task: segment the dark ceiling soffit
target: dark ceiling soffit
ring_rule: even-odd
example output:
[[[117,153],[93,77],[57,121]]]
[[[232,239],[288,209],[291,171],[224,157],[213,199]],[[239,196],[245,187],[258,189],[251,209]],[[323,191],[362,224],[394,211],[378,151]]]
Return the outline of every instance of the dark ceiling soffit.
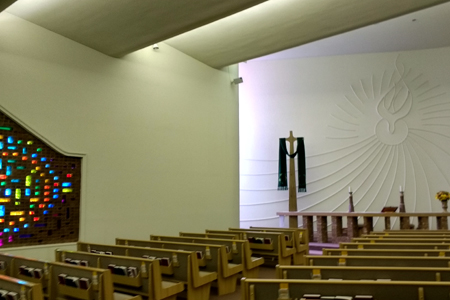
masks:
[[[0,0],[0,12],[1,12],[7,8],[8,7],[15,2],[17,1],[15,0]]]

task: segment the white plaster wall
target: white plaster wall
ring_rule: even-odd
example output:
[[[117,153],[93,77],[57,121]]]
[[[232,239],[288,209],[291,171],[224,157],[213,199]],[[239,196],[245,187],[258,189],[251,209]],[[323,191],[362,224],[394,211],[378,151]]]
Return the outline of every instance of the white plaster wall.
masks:
[[[450,79],[450,47],[429,50],[394,53],[370,54],[274,61],[252,61],[240,64],[240,74],[244,79],[240,94],[240,208],[241,226],[278,226],[277,211],[288,211],[288,191],[277,191],[278,153],[278,140],[282,137],[288,137],[291,129],[296,137],[304,137],[306,150],[307,180],[307,193],[298,194],[298,210],[303,211],[348,211],[348,187],[353,188],[355,211],[379,212],[384,206],[398,206],[400,185],[405,189],[405,204],[407,212],[442,212],[441,203],[433,198],[439,190],[450,190]],[[376,223],[377,229],[381,225],[381,220]]]
[[[180,231],[202,231],[206,228],[223,228],[239,225],[238,133],[238,89],[229,82],[237,73],[237,67],[221,70],[213,69],[162,43],[159,50],[144,49],[119,59],[109,57],[4,12],[0,16],[0,105],[16,119],[67,153],[84,154],[81,223],[81,240],[102,243],[113,243],[116,237],[147,239],[151,233],[176,234]]]

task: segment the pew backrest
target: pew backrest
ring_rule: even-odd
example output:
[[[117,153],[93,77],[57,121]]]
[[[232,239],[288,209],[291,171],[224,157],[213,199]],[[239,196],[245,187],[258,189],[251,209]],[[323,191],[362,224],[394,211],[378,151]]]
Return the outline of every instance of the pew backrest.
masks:
[[[81,242],[77,242],[78,251],[94,252],[102,254],[110,253],[112,255],[118,255],[143,258],[158,259],[160,260],[160,267],[163,278],[171,278],[174,280],[184,282],[192,282],[194,287],[198,287],[214,280],[217,279],[217,272],[200,272],[200,267],[196,252],[190,251],[167,249],[146,248],[129,246],[107,245]]]
[[[412,267],[450,267],[450,257],[422,257],[412,256],[408,257],[390,256],[326,256],[310,255],[306,257],[309,265],[314,266],[316,265],[321,266],[379,266]]]
[[[278,265],[276,268],[276,277],[279,279],[310,279],[333,280],[387,280],[420,281],[450,281],[450,268],[428,268],[424,267],[420,268],[410,267],[380,267],[358,266],[346,266],[342,267],[338,266],[284,266]]]
[[[278,232],[247,231],[243,230],[236,231],[206,230],[207,233],[212,232],[219,232],[217,233],[230,232],[240,234],[242,238],[240,239],[248,240],[253,253],[258,253],[258,254],[279,256],[284,258],[292,256],[296,249],[292,247],[287,247],[287,241],[288,237],[284,233]]]
[[[236,264],[232,266],[228,261],[228,257],[227,248],[222,244],[198,244],[176,241],[164,241],[158,240],[158,236],[151,235],[149,240],[116,239],[116,244],[119,244],[131,246],[156,248],[171,249],[177,249],[195,252],[199,261],[201,267],[205,270],[211,272],[222,272],[223,277],[228,277],[242,271],[242,263]],[[230,268],[234,268],[234,271],[230,273]]]
[[[390,238],[354,238],[350,241],[357,243],[435,243],[450,244],[450,239],[431,238],[425,239],[420,238],[416,238],[410,237],[412,238],[394,238],[396,239]]]
[[[87,266],[93,266],[104,269],[110,269],[115,291],[123,292],[129,294],[141,295],[150,300],[156,300],[163,299],[164,294],[176,295],[184,289],[183,283],[168,282],[164,282],[164,287],[161,274],[160,265],[158,260],[111,255],[99,254],[84,252],[60,250],[56,250],[55,255],[57,261],[71,264]],[[166,287],[170,286],[170,289],[166,289]]]
[[[292,246],[296,247],[298,252],[304,250],[305,246],[309,246],[309,238],[308,231],[307,229],[299,228],[283,228],[261,227],[250,227],[250,230],[257,230],[269,232],[271,231],[274,232],[282,232],[289,236],[289,240],[292,241]],[[231,227],[230,230],[232,230]]]
[[[418,300],[424,300],[447,299],[450,286],[450,282],[394,281],[388,281],[384,282],[376,281],[356,281],[352,280],[340,281],[318,280],[293,280],[271,279],[243,279],[241,283],[242,295],[242,300],[251,300],[282,299],[279,294],[288,294],[285,299],[301,299],[304,294],[318,294],[324,296],[335,296],[337,295],[353,297],[357,295],[372,295],[374,299]]]
[[[0,253],[0,275],[4,275],[11,276],[11,267],[14,256],[6,253]]]
[[[417,239],[433,239],[450,240],[450,235],[444,234],[440,235],[436,234],[428,235],[430,234],[420,234],[422,235],[416,234],[415,235],[409,234],[390,234],[386,235],[368,234],[362,234],[360,238],[375,239],[412,239],[410,238]]]
[[[179,232],[179,235],[182,237],[193,237],[204,238],[223,239],[238,239],[236,234],[232,234],[208,233],[201,233],[183,232]]]
[[[450,256],[450,250],[418,249],[331,249],[323,248],[323,255],[349,256],[431,256]]]
[[[48,287],[49,283],[48,272],[48,263],[44,261],[18,256],[14,256],[11,265],[10,273],[9,275],[16,278],[27,281],[37,283],[41,285],[44,297],[48,297]]]
[[[430,235],[450,235],[450,230],[446,230],[442,229],[443,230],[429,229],[423,229],[417,230],[405,229],[403,230],[392,230],[376,231],[372,231],[368,234],[381,235],[425,235],[423,234]]]
[[[434,243],[356,243],[348,242],[350,243],[342,242],[338,244],[340,249],[412,249],[431,249],[440,250],[438,249],[446,250],[450,250],[450,244]]]
[[[104,269],[71,265],[64,263],[53,262],[49,264],[49,299],[74,299],[72,298],[90,300],[113,300],[114,298],[113,284],[110,270]]]
[[[241,264],[244,262],[243,255],[243,244],[249,242],[244,240],[228,239],[202,238],[203,237],[174,236],[152,235],[149,238],[153,241],[177,242],[186,243],[200,244],[207,245],[217,245],[224,246],[227,254],[228,260],[236,264]],[[116,244],[125,245],[130,243],[125,239],[116,239]],[[130,242],[132,246],[135,242]]]
[[[0,275],[0,289],[4,291],[6,294],[4,299],[17,299],[38,300],[44,300],[44,298],[40,284],[21,280],[16,278],[4,275]]]

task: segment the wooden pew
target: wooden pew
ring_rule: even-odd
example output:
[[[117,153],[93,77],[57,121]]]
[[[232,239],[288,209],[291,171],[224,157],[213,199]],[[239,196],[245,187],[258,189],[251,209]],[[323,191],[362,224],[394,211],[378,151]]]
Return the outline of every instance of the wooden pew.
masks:
[[[438,256],[442,257],[446,256],[450,256],[450,250],[418,249],[364,249],[331,249],[323,248],[323,255],[352,256],[422,256],[431,257]]]
[[[435,239],[450,240],[450,235],[439,235],[435,234],[431,235],[425,234],[420,234],[422,235],[417,234],[413,235],[409,234],[382,235],[370,234],[364,234],[359,238],[376,239],[407,239],[411,238],[418,239]]]
[[[387,280],[420,281],[450,281],[450,268],[433,268],[397,267],[390,267],[346,266],[342,267],[338,266],[282,266],[280,265],[276,267],[276,277],[279,279],[313,279],[328,280],[332,279],[353,280]]]
[[[375,266],[398,267],[428,267],[435,268],[450,267],[450,257],[411,257],[387,256],[318,256],[306,256],[310,266]]]
[[[410,281],[357,281],[351,280],[339,281],[317,280],[294,280],[272,279],[243,279],[241,283],[242,295],[242,300],[290,299],[299,299],[306,294],[319,294],[323,296],[332,296],[341,295],[345,296],[368,295],[372,295],[373,299],[380,300],[392,299],[399,300],[425,300],[448,299],[450,286],[450,282]],[[286,295],[285,299],[279,296],[279,295]]]
[[[402,230],[392,230],[376,231],[372,231],[368,234],[385,235],[397,235],[395,234],[404,235],[425,235],[423,234],[432,235],[450,235],[450,230],[446,230],[442,229],[440,230],[422,229],[418,229],[412,230],[408,229],[404,229]]]
[[[183,232],[179,232],[179,236],[184,237],[182,236],[189,237],[207,238],[220,239],[238,239],[238,236],[240,235],[232,234],[222,234],[216,233],[218,234],[210,233],[201,233]]]
[[[48,273],[48,262],[19,256],[10,256],[13,258],[11,262],[10,270],[8,275],[19,279],[31,282],[40,284],[44,298],[48,298],[49,296],[48,285],[49,287],[49,279],[47,275]]]
[[[287,245],[291,247],[296,247],[296,252],[293,256],[293,265],[305,265],[304,256],[309,254],[309,237],[308,230],[303,228],[284,228],[262,227],[250,227],[250,230],[256,230],[266,232],[281,232],[289,236],[289,239]],[[231,227],[230,230],[234,230]]]
[[[0,275],[5,275],[10,276],[11,272],[11,267],[14,256],[6,253],[0,253]]]
[[[55,262],[48,263],[49,269],[49,299],[64,299],[71,300],[75,299],[86,300],[122,300],[126,299],[131,300],[142,300],[142,296],[133,296],[122,294],[114,293],[112,280],[110,270],[88,267],[78,266]]]
[[[184,289],[184,284],[180,282],[164,281],[162,279],[160,265],[158,260],[121,256],[98,254],[83,252],[60,250],[56,250],[55,255],[56,261],[72,264],[96,267],[104,269],[110,269],[112,273],[112,279],[115,291],[122,292],[129,294],[140,295],[150,300],[176,300],[177,294],[181,293]],[[123,268],[119,268],[119,266],[125,266],[132,276],[127,274],[116,274],[116,269],[121,273]]]
[[[226,247],[222,244],[198,244],[175,241],[158,241],[157,237],[152,235],[150,240],[140,240],[116,239],[116,244],[121,245],[156,248],[173,249],[177,249],[189,251],[195,251],[199,256],[203,263],[201,266],[207,271],[212,272],[217,272],[217,280],[218,294],[223,295],[235,292],[238,274],[243,270],[242,262],[238,263],[229,263],[228,258],[229,254],[227,252]]]
[[[342,242],[338,244],[340,249],[412,249],[410,250],[417,249],[433,249],[437,250],[439,249],[446,250],[450,250],[450,244],[434,243],[351,243],[353,242],[346,243]]]
[[[355,243],[435,243],[450,244],[450,239],[430,238],[426,239],[420,238],[414,238],[410,237],[412,238],[398,238],[394,239],[374,238],[353,238],[351,241]]]
[[[257,256],[264,257],[265,261],[265,264],[276,260],[279,264],[290,265],[293,260],[293,256],[296,252],[296,248],[287,246],[287,241],[288,237],[284,233],[278,232],[243,231],[245,230],[240,231],[210,230],[206,230],[206,233],[225,233],[230,232],[240,234],[240,239],[248,240],[254,255]]]
[[[58,285],[57,290],[52,291],[57,293],[60,285],[57,281],[52,283],[50,274],[50,270],[54,263],[18,256],[9,255],[12,259],[10,262],[9,276],[38,284],[41,288],[43,297],[47,299],[57,299],[52,297],[51,285],[52,286]],[[99,271],[94,270],[106,280],[102,285],[105,288],[101,290],[87,288],[86,290],[81,291],[69,289],[65,297],[74,297],[77,295],[83,299],[88,296],[93,300],[125,299],[134,300],[141,299],[141,296],[135,297],[118,293],[114,293],[113,286],[109,286],[110,272],[108,275],[109,269]],[[67,265],[67,270],[62,274],[67,274],[73,272],[79,274],[77,270],[73,270],[73,265]],[[70,291],[72,290],[75,293],[71,296]],[[94,282],[87,277],[90,283]],[[5,254],[0,256],[4,258]],[[62,287],[61,289],[66,289],[66,287]],[[107,275],[103,273],[107,271]],[[74,274],[74,276],[82,278]],[[112,295],[110,298],[110,290]]]
[[[187,300],[209,300],[211,282],[217,279],[217,272],[212,272],[200,271],[200,263],[196,253],[192,251],[146,248],[127,246],[107,245],[81,242],[77,242],[77,251],[92,252],[103,254],[108,254],[144,258],[154,257],[160,259],[161,271],[164,280],[170,280],[182,282],[186,285]]]
[[[16,299],[37,300],[43,300],[44,298],[40,284],[24,281],[19,279],[4,275],[0,275],[0,289],[5,291],[7,294],[4,299]]]
[[[235,264],[242,264],[243,268],[242,273],[244,277],[251,278],[257,278],[259,271],[259,266],[264,263],[264,259],[257,257],[252,257],[252,252],[250,248],[249,242],[246,240],[238,240],[234,239],[230,240],[194,237],[181,236],[179,237],[151,235],[152,240],[168,241],[179,242],[187,242],[205,244],[209,244],[224,245],[228,249],[227,251],[229,255],[228,260]],[[119,243],[123,244],[124,242]],[[116,241],[117,244],[117,238]]]

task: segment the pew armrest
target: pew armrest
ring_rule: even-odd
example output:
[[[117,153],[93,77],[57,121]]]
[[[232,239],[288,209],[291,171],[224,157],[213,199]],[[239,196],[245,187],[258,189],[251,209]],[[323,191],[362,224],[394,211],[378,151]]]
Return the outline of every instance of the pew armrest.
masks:
[[[182,292],[184,289],[184,283],[182,282],[161,281],[161,287],[159,290],[157,295],[160,296],[156,299],[164,299]]]
[[[116,300],[142,300],[142,297],[139,295],[134,296],[126,294],[125,294],[114,292],[113,295],[113,299]]]
[[[217,272],[213,272],[199,271],[199,272],[193,275],[193,283],[194,287],[199,287],[203,285],[205,285],[217,279]]]
[[[250,258],[246,260],[247,265],[247,269],[252,269],[262,265],[263,263],[264,265],[264,258],[262,257],[250,257]]]
[[[229,277],[238,273],[242,271],[243,270],[243,266],[242,264],[238,264],[228,263],[225,267],[223,271],[223,276],[225,277]]]

